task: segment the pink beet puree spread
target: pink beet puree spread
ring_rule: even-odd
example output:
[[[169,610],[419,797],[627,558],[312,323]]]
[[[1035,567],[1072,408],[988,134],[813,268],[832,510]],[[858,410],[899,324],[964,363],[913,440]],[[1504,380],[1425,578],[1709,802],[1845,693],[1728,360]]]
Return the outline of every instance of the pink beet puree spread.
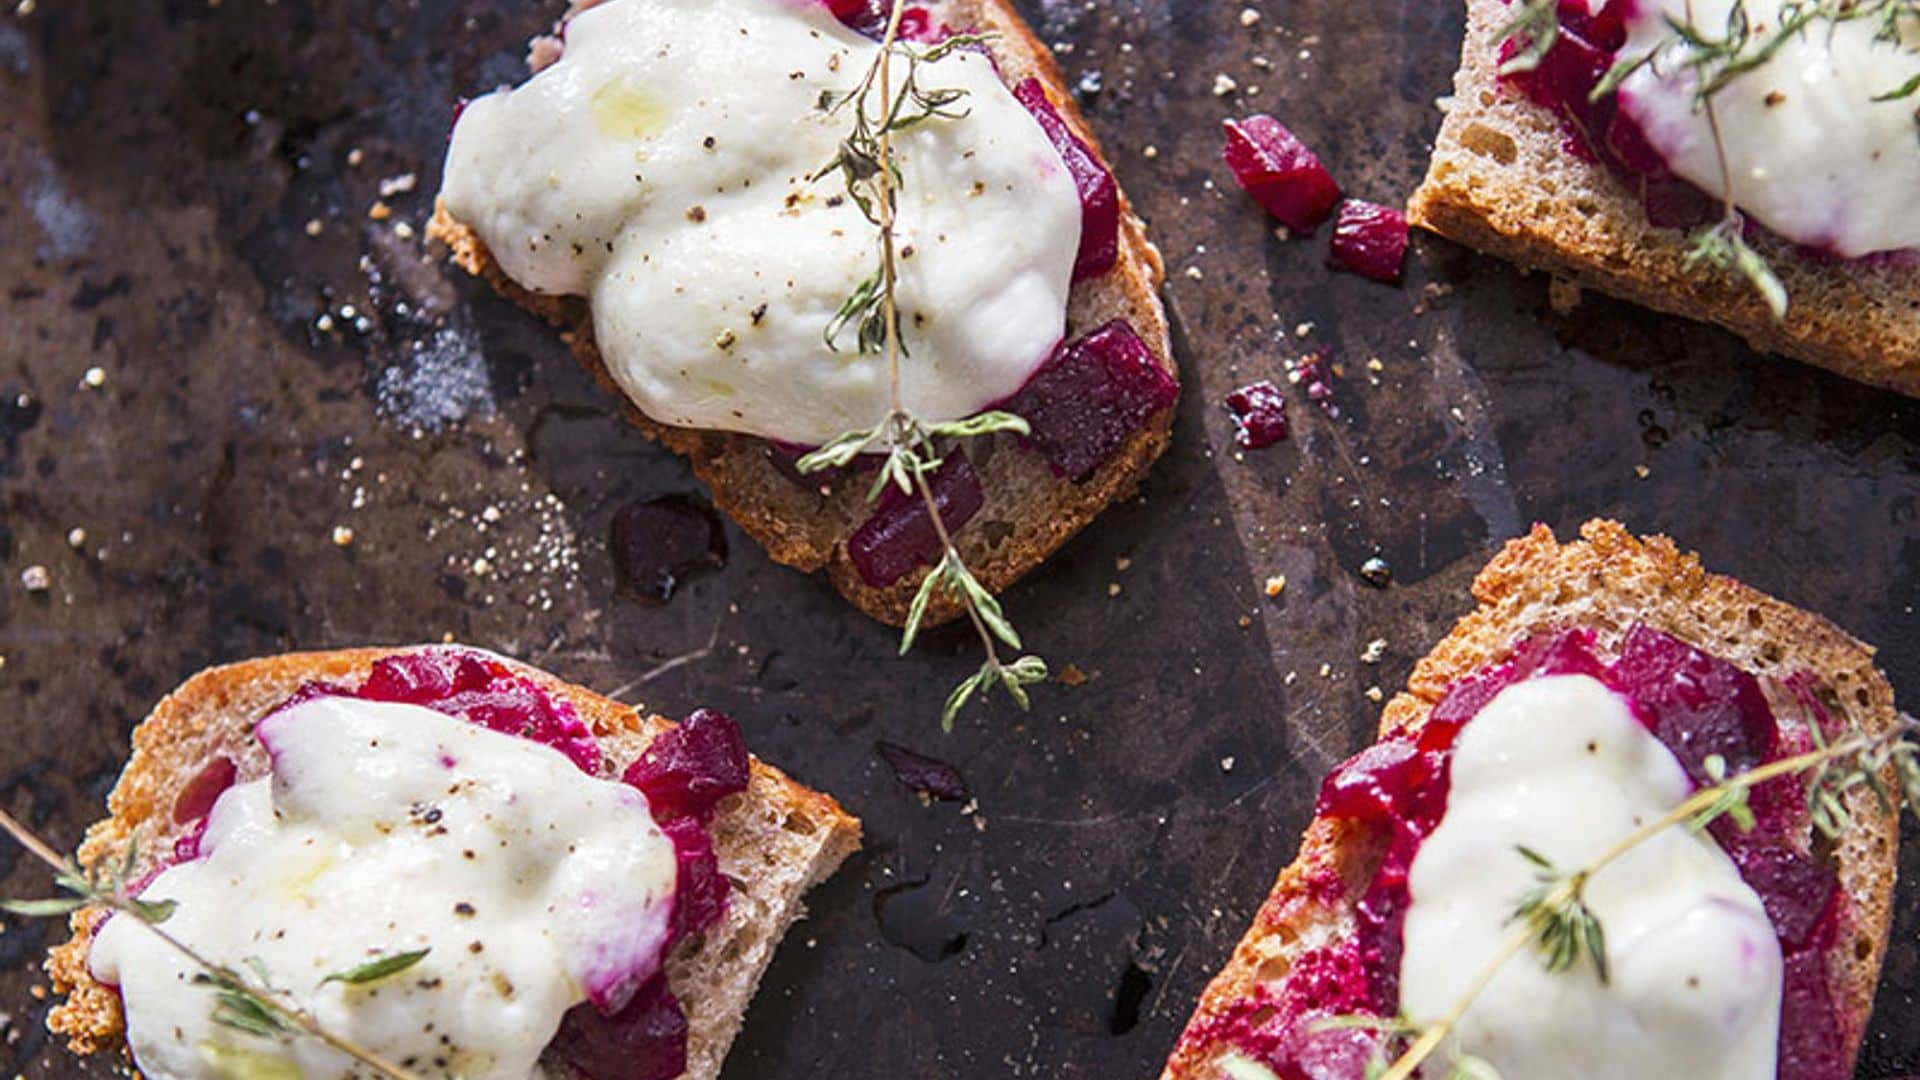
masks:
[[[729,885],[720,872],[707,827],[720,800],[747,788],[750,761],[736,724],[722,714],[699,709],[680,724],[654,739],[621,778],[644,794],[657,824],[673,843],[678,863],[667,952],[681,939],[707,931],[725,915]],[[599,747],[573,707],[490,655],[459,648],[430,648],[379,660],[359,688],[309,682],[271,712],[317,697],[333,695],[422,706],[558,749],[586,773],[597,774],[603,764]],[[551,1051],[587,1080],[673,1080],[685,1071],[688,1029],[685,1016],[661,971],[624,1000],[578,1006],[567,1013]],[[194,831],[176,843],[175,862],[197,859],[207,817],[218,798],[237,779],[234,763],[221,757],[209,763],[185,788],[170,811],[176,824],[195,823]]]
[[[1395,1016],[1409,868],[1423,840],[1438,825],[1446,807],[1452,746],[1461,728],[1504,688],[1531,677],[1560,674],[1589,674],[1630,700],[1639,719],[1673,754],[1697,785],[1706,781],[1703,761],[1718,753],[1735,772],[1799,751],[1802,747],[1784,746],[1765,694],[1754,676],[1679,639],[1644,626],[1634,626],[1612,665],[1595,656],[1589,631],[1571,630],[1525,640],[1510,660],[1453,684],[1418,731],[1394,733],[1337,767],[1323,784],[1316,813],[1357,824],[1385,851],[1357,906],[1354,931],[1344,941],[1306,952],[1277,987],[1264,987],[1188,1032],[1188,1043],[1232,1046],[1270,1066],[1284,1080],[1358,1078],[1378,1048],[1375,1034],[1351,1028],[1322,1028],[1318,1021],[1341,1014]],[[1780,940],[1784,963],[1777,1074],[1783,1080],[1844,1080],[1850,1074],[1843,1017],[1831,995],[1828,953],[1846,916],[1844,898],[1832,867],[1795,847],[1807,830],[1799,780],[1785,776],[1757,787],[1751,796],[1757,824],[1747,833],[1722,817],[1711,832],[1761,900]],[[1816,722],[1826,723],[1825,714],[1802,693]],[[1330,875],[1321,886],[1337,895],[1341,883]]]

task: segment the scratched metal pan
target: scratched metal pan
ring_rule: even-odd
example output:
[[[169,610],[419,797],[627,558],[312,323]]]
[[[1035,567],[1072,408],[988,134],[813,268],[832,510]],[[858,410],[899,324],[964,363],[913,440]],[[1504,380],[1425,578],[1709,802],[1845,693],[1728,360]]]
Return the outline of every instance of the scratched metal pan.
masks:
[[[293,648],[456,636],[675,714],[703,704],[735,714],[758,751],[839,797],[866,820],[868,847],[819,891],[779,954],[731,1057],[728,1077],[1144,1076],[1153,1071],[1295,844],[1325,769],[1370,739],[1378,704],[1467,605],[1466,583],[1502,540],[1541,520],[1566,534],[1594,513],[1673,535],[1717,568],[1833,618],[1875,644],[1899,692],[1920,695],[1920,407],[1738,346],[1724,334],[1592,297],[1564,316],[1549,309],[1545,282],[1439,241],[1416,241],[1405,286],[1390,289],[1325,269],[1323,236],[1283,243],[1230,184],[1218,158],[1221,116],[1267,110],[1305,136],[1352,194],[1394,203],[1417,181],[1455,59],[1462,14],[1450,3],[1259,0],[1251,28],[1235,2],[1029,3],[1164,252],[1186,391],[1173,447],[1144,488],[1009,596],[1011,613],[1037,651],[1085,683],[1042,687],[1027,717],[999,703],[939,732],[939,701],[974,662],[966,635],[945,630],[899,661],[892,634],[706,516],[686,467],[633,433],[544,328],[426,257],[421,240],[454,100],[517,77],[522,44],[558,6],[481,0],[40,1],[34,13],[0,20],[0,799],[58,843],[73,844],[112,784],[134,723],[160,694],[206,663]],[[96,1077],[45,1037],[38,962],[52,927],[9,921],[0,941],[0,1073]],[[1313,347],[1338,360],[1337,421],[1294,399],[1292,438],[1262,453],[1235,453],[1221,396]],[[1920,1071],[1920,897],[1905,885],[1862,1078]],[[646,566],[617,572],[611,522],[626,508],[679,496],[679,584],[664,604]],[[885,739],[956,764],[976,802],[921,804],[873,753]],[[0,850],[7,895],[35,894],[45,878]],[[1376,553],[1392,567],[1385,589],[1356,573]],[[1907,845],[1904,880],[1920,882],[1920,846]],[[37,565],[49,587],[28,592],[20,575]]]

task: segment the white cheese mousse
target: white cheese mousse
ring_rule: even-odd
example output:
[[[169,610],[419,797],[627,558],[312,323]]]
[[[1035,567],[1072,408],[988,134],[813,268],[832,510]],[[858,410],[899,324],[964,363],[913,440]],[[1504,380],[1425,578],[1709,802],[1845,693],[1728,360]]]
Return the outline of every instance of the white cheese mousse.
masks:
[[[225,791],[211,813],[200,859],[169,868],[142,895],[178,904],[161,928],[214,961],[246,973],[258,969],[317,1016],[322,1027],[428,1076],[529,1080],[567,1010],[596,989],[652,975],[666,937],[677,870],[672,844],[657,828],[641,793],[624,785],[587,776],[558,751],[416,706],[327,697],[294,706],[261,721],[258,734],[274,759],[273,774]],[[352,1061],[312,1039],[263,1039],[214,1022],[215,996],[182,958],[135,921],[117,915],[104,925],[89,954],[92,973],[123,995],[130,1049],[141,1072],[153,1080],[351,1076]],[[399,974],[357,986],[326,978],[377,958],[422,949],[431,952]]]
[[[1779,942],[1757,896],[1710,837],[1676,826],[1640,844],[1590,878],[1584,896],[1604,928],[1610,982],[1603,984],[1585,957],[1570,970],[1549,974],[1536,956],[1526,952],[1505,963],[1464,1016],[1456,1032],[1460,1049],[1489,1061],[1503,1076],[1543,1080],[1639,1080],[1654,1076],[1712,1080],[1770,1080],[1774,1075],[1782,980]],[[1458,735],[1445,814],[1412,860],[1401,972],[1401,1008],[1418,1021],[1443,1016],[1515,930],[1508,920],[1518,900],[1537,884],[1534,867],[1515,850],[1524,845],[1568,872],[1588,864],[1637,827],[1670,811],[1690,794],[1688,779],[1672,754],[1637,721],[1625,700],[1588,676],[1534,678],[1503,690]]]
[[[818,0],[609,0],[571,18],[561,58],[520,86],[468,103],[453,129],[441,193],[448,211],[475,230],[509,278],[536,293],[584,295],[590,299],[596,345],[618,385],[653,419],[671,425],[742,432],[807,446],[877,424],[890,410],[889,374],[883,357],[857,354],[853,325],[830,348],[823,337],[836,312],[879,265],[877,231],[848,196],[839,172],[811,181],[851,130],[850,104],[828,112],[821,95],[852,91],[879,53],[877,44],[844,28]],[[896,237],[900,318],[912,355],[902,366],[902,405],[926,423],[966,416],[1017,391],[1061,337],[1082,217],[1075,185],[1042,129],[1000,81],[988,56],[963,47],[915,72],[919,88],[965,91],[949,109],[967,115],[922,122],[892,139],[901,179]],[[908,64],[892,64],[896,94]]]
[[[1920,246],[1920,127],[1916,123],[1917,95],[1878,101],[1920,76],[1920,25],[1902,18],[1899,41],[1876,41],[1880,19],[1864,18],[1837,23],[1817,19],[1803,32],[1789,36],[1770,58],[1713,93],[1712,102],[1727,159],[1723,174],[1707,112],[1697,104],[1698,77],[1684,63],[1693,47],[1678,43],[1667,46],[1653,64],[1639,69],[1618,89],[1621,108],[1635,120],[1674,172],[1716,197],[1731,196],[1741,210],[1787,240],[1849,258]],[[1676,37],[1667,20],[1700,28],[1711,39],[1723,37],[1733,0],[1616,0],[1628,3],[1626,57],[1642,56]],[[1783,11],[1795,0],[1741,0],[1754,31],[1748,55],[1774,36]]]

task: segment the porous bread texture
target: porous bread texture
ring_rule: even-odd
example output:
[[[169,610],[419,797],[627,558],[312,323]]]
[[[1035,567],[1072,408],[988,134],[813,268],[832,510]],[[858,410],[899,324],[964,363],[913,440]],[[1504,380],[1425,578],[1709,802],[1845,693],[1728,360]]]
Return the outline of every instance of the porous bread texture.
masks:
[[[1758,675],[1782,678],[1804,671],[1818,676],[1820,698],[1835,720],[1882,732],[1897,723],[1891,687],[1873,664],[1874,650],[1827,621],[1723,576],[1710,574],[1663,535],[1637,539],[1617,522],[1595,519],[1581,527],[1582,541],[1560,545],[1543,524],[1509,543],[1477,576],[1471,589],[1479,604],[1417,664],[1404,690],[1387,703],[1378,733],[1418,729],[1454,682],[1507,659],[1516,643],[1531,635],[1572,627],[1590,628],[1603,655],[1611,655],[1635,622],[1675,635]],[[1343,938],[1354,929],[1352,903],[1363,895],[1385,850],[1378,837],[1348,821],[1315,817],[1294,862],[1283,870],[1228,963],[1208,986],[1167,1064],[1161,1080],[1215,1080],[1220,1057],[1234,1048],[1204,1039],[1205,1026],[1251,994],[1282,985],[1298,955]],[[1849,905],[1842,935],[1828,956],[1834,999],[1848,1019],[1844,1039],[1849,1057],[1858,1054],[1885,949],[1895,880],[1898,821],[1861,788],[1848,799],[1857,821],[1835,845],[1814,845],[1832,858]],[[1775,701],[1783,725],[1800,725],[1797,708]],[[1337,875],[1344,888],[1313,887],[1330,873]]]
[[[1842,262],[1804,254],[1769,234],[1750,238],[1785,286],[1791,303],[1784,320],[1776,320],[1749,285],[1709,267],[1683,270],[1688,245],[1685,231],[1651,225],[1636,187],[1606,167],[1568,151],[1568,134],[1553,112],[1534,103],[1498,77],[1499,55],[1494,39],[1512,16],[1505,0],[1468,0],[1462,59],[1425,180],[1410,199],[1409,221],[1515,263],[1658,310],[1724,326],[1753,345],[1908,395],[1920,395],[1920,266],[1909,253]]]
[[[723,802],[710,830],[722,873],[732,885],[725,919],[705,934],[679,944],[667,961],[668,984],[685,1011],[690,1029],[687,1080],[715,1078],[757,986],[787,928],[805,912],[800,897],[860,846],[860,824],[827,795],[809,789],[755,758],[747,791]],[[172,821],[170,810],[186,784],[213,758],[224,755],[236,764],[240,783],[269,773],[267,755],[252,734],[257,719],[303,684],[314,680],[357,686],[376,660],[411,648],[364,648],[266,657],[202,671],[158,703],[132,734],[133,753],[108,800],[110,816],[90,827],[78,854],[84,865],[119,856],[137,835],[142,873],[188,829]],[[46,964],[55,992],[67,997],[49,1012],[48,1027],[82,1055],[123,1043],[124,1019],[119,995],[90,976],[85,958],[104,910],[89,907],[72,916],[72,938],[51,950]],[[670,723],[506,658],[498,658],[577,710],[603,749],[603,775],[618,776]],[[555,1077],[567,1071],[550,1065]]]
[[[845,541],[870,514],[868,476],[853,476],[827,488],[797,484],[777,468],[765,440],[723,432],[665,426],[646,416],[615,384],[595,345],[590,310],[583,298],[534,294],[506,278],[477,234],[437,203],[428,235],[448,245],[454,262],[487,281],[502,295],[559,328],[575,359],[621,402],[626,417],[645,434],[685,457],[720,506],[779,563],[809,572],[825,569],[837,590],[871,617],[901,625],[926,570],[916,570],[884,589],[866,585],[846,555]],[[1175,410],[1171,406],[1155,414],[1088,478],[1078,483],[1055,475],[1045,459],[1005,434],[967,441],[967,450],[984,492],[984,506],[954,537],[971,571],[991,592],[1000,592],[1044,560],[1115,500],[1129,496],[1168,443]],[[1066,335],[1069,340],[1115,319],[1125,319],[1172,377],[1178,379],[1158,290],[1163,278],[1163,264],[1123,190],[1116,266],[1103,275],[1074,285],[1069,298]],[[990,32],[988,46],[1008,86],[1035,76],[1068,126],[1104,160],[1098,141],[1073,102],[1050,51],[1034,36],[1007,0],[944,0],[926,5],[934,24]],[[963,608],[941,591],[929,606],[926,621],[933,625],[954,618]],[[551,60],[553,49],[535,46],[530,60]]]

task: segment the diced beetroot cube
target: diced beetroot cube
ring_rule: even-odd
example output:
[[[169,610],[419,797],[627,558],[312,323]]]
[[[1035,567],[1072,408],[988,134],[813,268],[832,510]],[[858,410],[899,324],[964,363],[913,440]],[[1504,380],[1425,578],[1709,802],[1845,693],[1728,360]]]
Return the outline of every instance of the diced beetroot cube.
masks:
[[[1792,953],[1809,949],[1822,950],[1829,946],[1837,929],[1841,892],[1836,873],[1825,860],[1802,854],[1780,844],[1752,843],[1728,848],[1744,881],[1757,893],[1781,943],[1784,952]]]
[[[1317,227],[1340,198],[1340,190],[1316,156],[1279,121],[1268,115],[1255,115],[1242,120],[1229,119],[1223,122],[1227,138],[1223,158],[1240,186],[1272,215],[1291,229],[1304,232]]]
[[[1702,762],[1710,755],[1722,756],[1730,773],[1744,772],[1772,758],[1779,732],[1764,692],[1753,675],[1674,636],[1638,623],[1628,631],[1614,670],[1622,690],[1652,712],[1655,733],[1697,782],[1710,782]]]
[[[682,722],[655,738],[624,773],[623,780],[645,794],[655,818],[687,817],[708,821],[719,801],[746,789],[750,775],[750,760],[737,724],[724,714],[699,708]]]
[[[664,821],[660,827],[674,845],[677,867],[673,913],[668,947],[684,938],[702,933],[719,922],[724,916],[728,906],[730,885],[721,873],[710,835],[705,825],[696,817],[686,816]]]
[[[1094,154],[1090,147],[1071,131],[1054,107],[1038,79],[1028,78],[1013,88],[1013,94],[1030,112],[1059,153],[1075,183],[1082,209],[1082,229],[1072,280],[1076,282],[1103,274],[1113,266],[1117,257],[1119,208],[1118,189],[1113,176]]]
[[[1405,217],[1400,211],[1369,202],[1349,199],[1341,205],[1336,221],[1331,250],[1333,260],[1338,266],[1379,282],[1396,283],[1401,279],[1403,261],[1409,238]]]
[[[1286,438],[1288,430],[1284,409],[1286,400],[1279,388],[1272,381],[1262,380],[1236,389],[1227,395],[1225,404],[1236,425],[1236,444],[1248,449],[1259,449]]]
[[[674,1080],[686,1071],[688,1023],[662,972],[648,981],[618,1013],[605,1017],[589,1003],[568,1010],[556,1035],[547,1052],[574,1071],[583,1080]]]
[[[1110,458],[1147,419],[1174,403],[1179,386],[1129,325],[1117,319],[1058,349],[1002,407],[1028,421],[1030,432],[1022,441],[1044,455],[1057,473],[1079,482]]]
[[[865,583],[876,588],[886,587],[920,565],[934,563],[942,548],[923,498],[917,491],[909,496],[890,482],[875,504],[874,511],[847,541],[848,556]],[[942,465],[927,479],[942,521],[949,534],[956,532],[984,505],[984,495],[976,475],[962,450],[949,450]]]
[[[964,801],[971,797],[967,783],[957,768],[948,762],[925,755],[894,743],[882,740],[876,744],[876,751],[892,770],[897,780],[909,789],[936,799],[951,801]]]
[[[218,756],[207,762],[187,784],[175,801],[172,810],[172,819],[177,825],[206,819],[221,795],[233,785],[238,772],[233,761],[225,756]]]

